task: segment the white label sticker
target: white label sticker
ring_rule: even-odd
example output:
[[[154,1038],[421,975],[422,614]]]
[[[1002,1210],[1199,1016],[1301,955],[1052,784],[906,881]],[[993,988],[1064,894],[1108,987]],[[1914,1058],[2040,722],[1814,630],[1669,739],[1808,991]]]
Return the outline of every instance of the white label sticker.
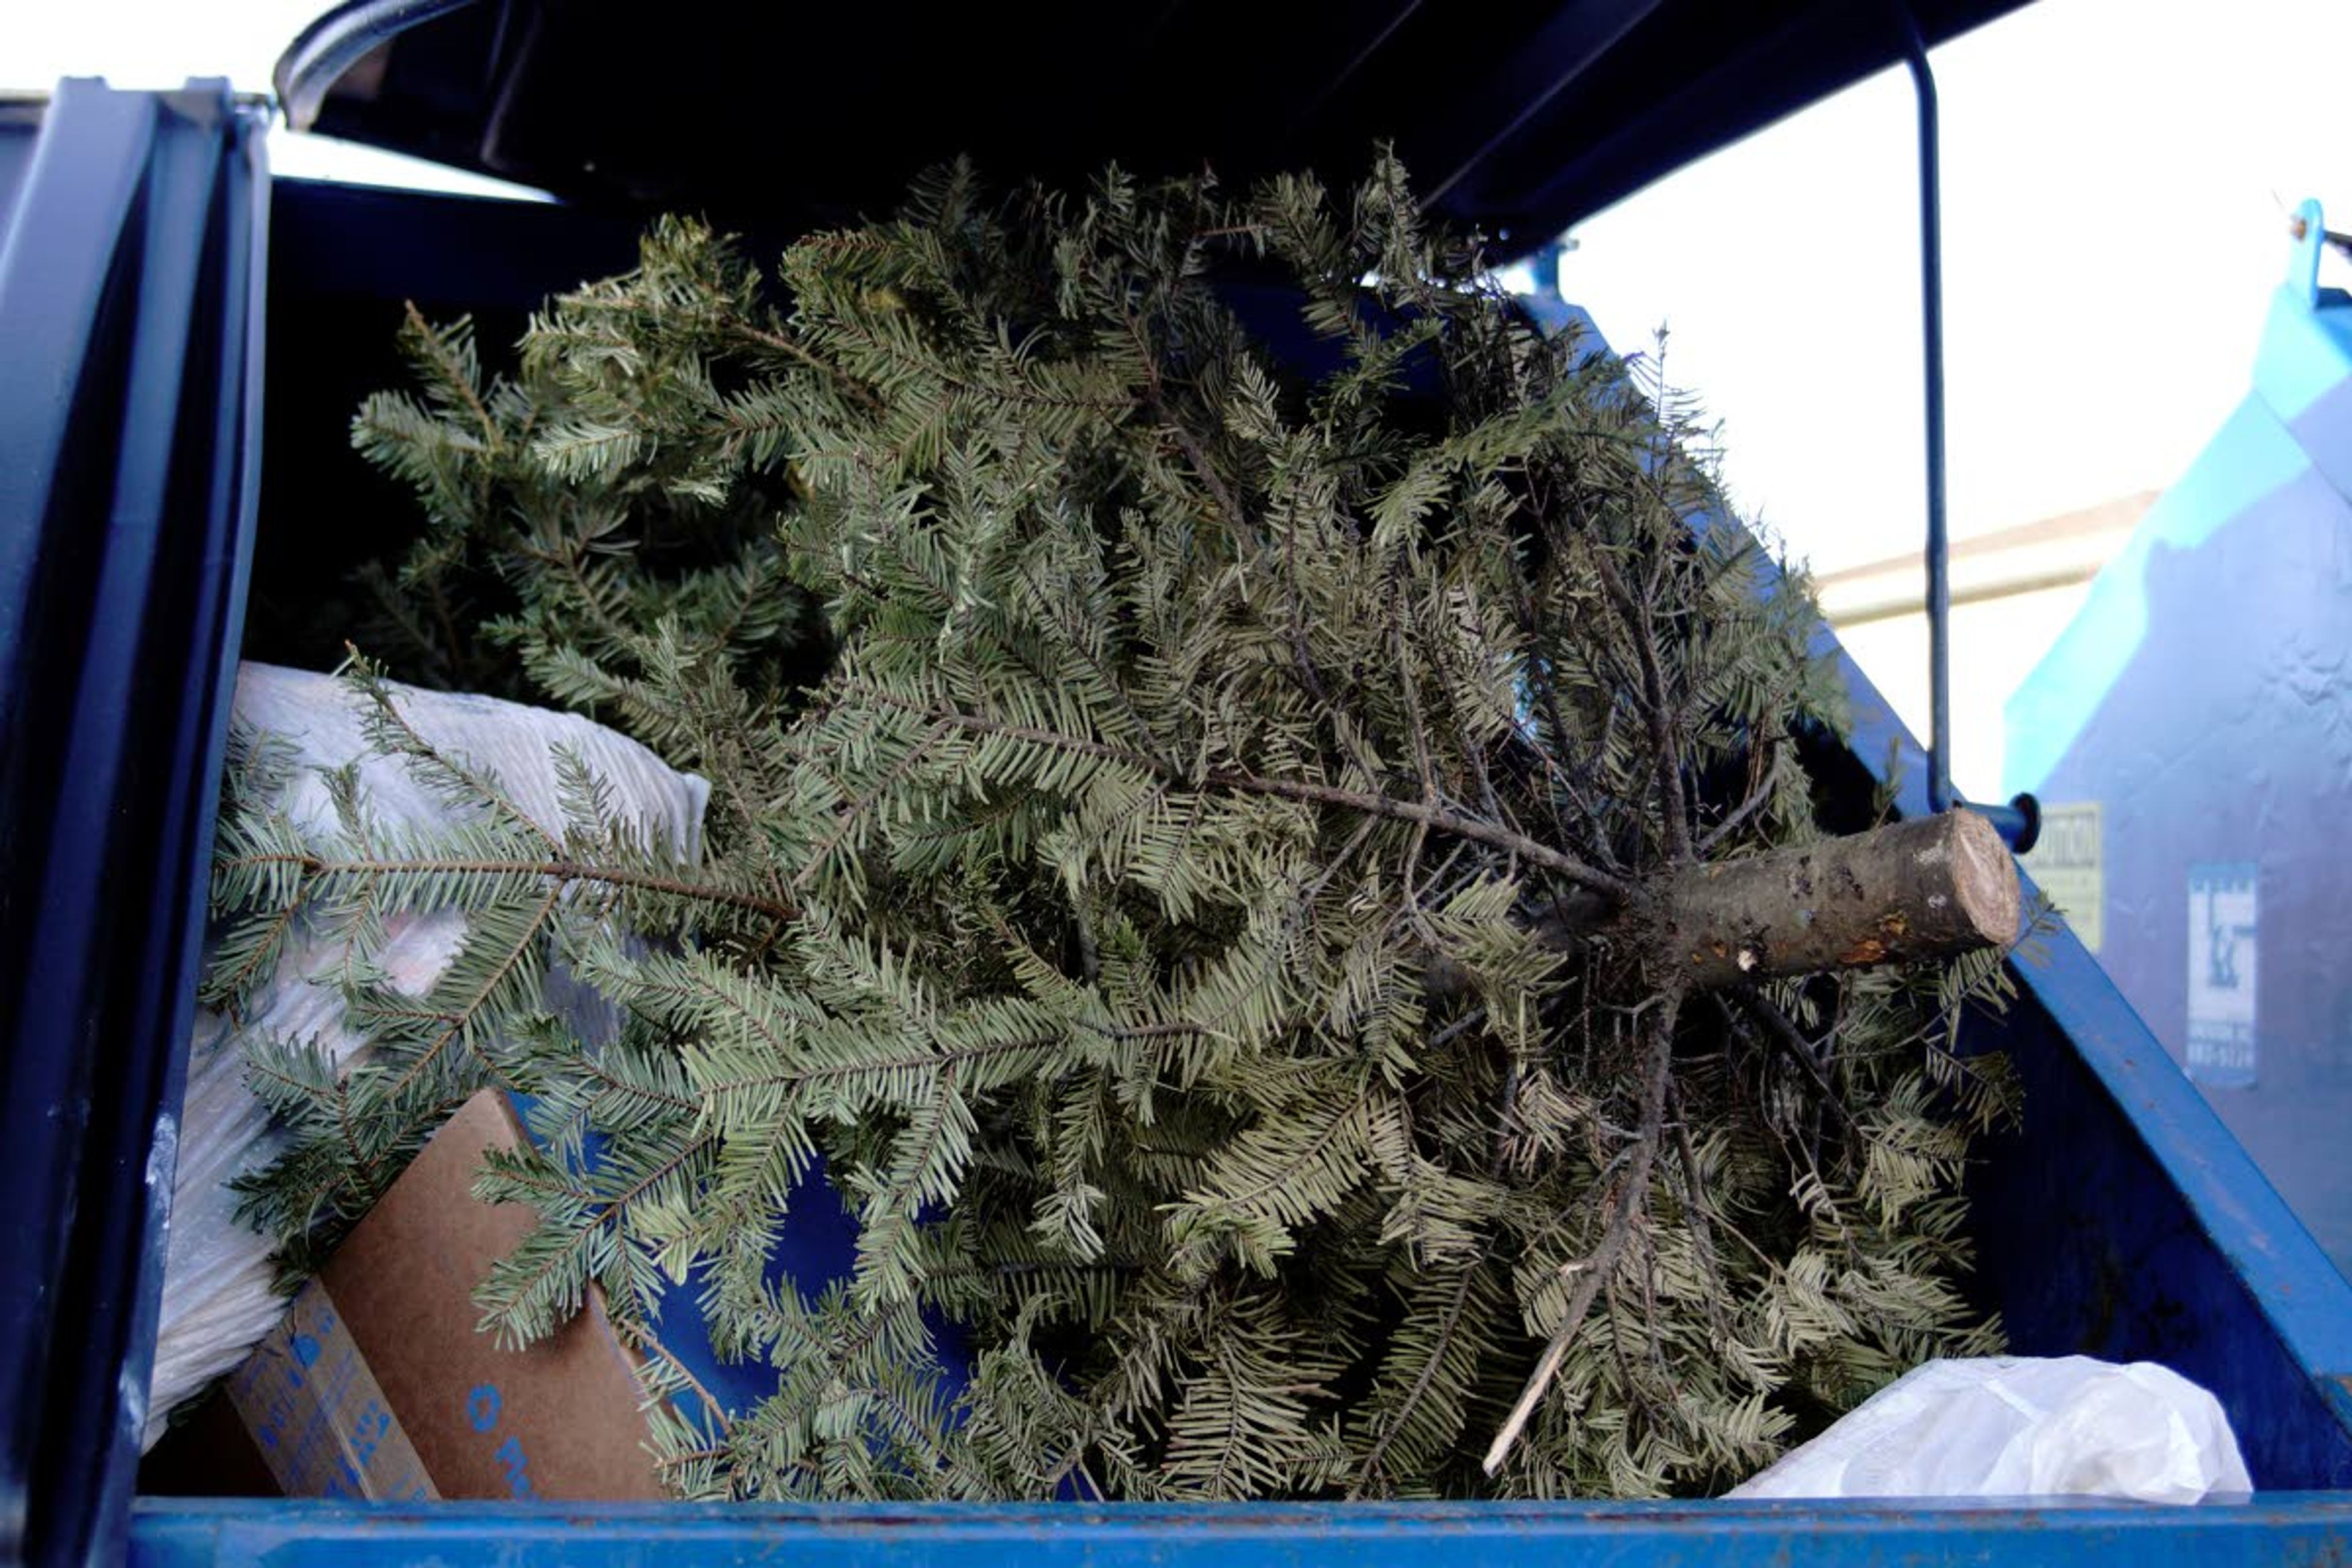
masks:
[[[2192,864],[2189,868],[2187,1065],[2190,1078],[2210,1085],[2252,1086],[2256,1077],[2257,865],[2249,862]]]

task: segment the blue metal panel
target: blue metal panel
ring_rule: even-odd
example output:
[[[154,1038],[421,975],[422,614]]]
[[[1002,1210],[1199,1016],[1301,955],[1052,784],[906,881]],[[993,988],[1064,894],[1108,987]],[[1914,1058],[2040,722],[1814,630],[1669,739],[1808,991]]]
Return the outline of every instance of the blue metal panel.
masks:
[[[2215,1392],[2228,1412],[2258,1489],[2352,1489],[2352,1289],[2078,939],[2067,929],[2042,939],[2011,963],[2022,994],[2007,1016],[1970,1025],[1971,1047],[2006,1051],[2022,1082],[2022,1123],[2013,1131],[1984,1140],[1968,1181],[1983,1300],[1999,1310],[2018,1353],[2158,1360]],[[1887,702],[1824,628],[1816,647],[1836,660],[1851,695],[1853,754],[1879,778],[1895,778],[1897,809],[1909,816],[1926,809],[1925,753]]]
[[[260,219],[267,202],[258,121],[216,83],[170,94],[117,94],[94,82],[67,82],[47,106],[0,242],[0,331],[11,374],[0,395],[0,1559],[72,1563],[117,1554],[142,1427],[217,779],[240,620],[257,454]]]
[[[406,1568],[410,1564],[561,1563],[566,1568],[673,1568],[679,1563],[773,1563],[791,1568],[1433,1568],[1517,1563],[1740,1568],[1851,1568],[1948,1563],[2155,1568],[2249,1563],[2342,1563],[2352,1548],[2352,1498],[2315,1496],[2176,1509],[2122,1505],[1962,1507],[1947,1504],[1319,1504],[1194,1506],[874,1506],[692,1508],[494,1504],[408,1506],[142,1504],[133,1516],[131,1561],[138,1568]]]
[[[2345,806],[2352,781],[2352,726],[2343,682],[2352,665],[2352,299],[2316,285],[2322,215],[2308,203],[2264,331],[2250,393],[2093,584],[2082,611],[2008,704],[2010,783],[2059,803],[2098,803],[2104,842],[2103,963],[2172,1056],[2179,1058],[2339,1267],[2352,1268],[2352,1160],[2342,1134],[2352,1122],[2352,921],[2345,914]]]
[[[2258,1488],[2352,1488],[2352,1289],[2070,931],[2015,965],[2027,994],[1994,1033],[2023,1082],[2023,1123],[2018,1133],[1988,1141],[1969,1182],[1984,1283],[2021,1352],[2158,1361],[2217,1393],[2229,1415]]]

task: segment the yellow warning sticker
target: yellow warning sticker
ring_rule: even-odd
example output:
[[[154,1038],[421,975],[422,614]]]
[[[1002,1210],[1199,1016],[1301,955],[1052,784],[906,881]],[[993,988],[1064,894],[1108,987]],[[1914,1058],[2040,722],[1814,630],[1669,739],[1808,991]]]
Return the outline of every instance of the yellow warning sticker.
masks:
[[[2058,908],[2086,949],[2095,953],[2100,951],[2103,932],[2104,883],[2102,808],[2098,802],[2043,805],[2041,833],[2034,848],[2021,858],[2022,866],[2053,904]]]

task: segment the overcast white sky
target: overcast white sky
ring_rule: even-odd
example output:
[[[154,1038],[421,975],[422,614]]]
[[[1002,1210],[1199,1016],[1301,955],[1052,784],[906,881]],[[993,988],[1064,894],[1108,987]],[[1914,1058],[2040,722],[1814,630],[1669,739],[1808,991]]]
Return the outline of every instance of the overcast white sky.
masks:
[[[2261,322],[2287,259],[2286,213],[2305,195],[2326,202],[2332,226],[2352,230],[2352,129],[2341,81],[2352,63],[2352,5],[2341,0],[2044,0],[1935,51],[1942,115],[1948,420],[1954,532],[1997,529],[2170,482],[2245,392]],[[1670,324],[1669,379],[1696,391],[1721,421],[1734,496],[1824,570],[1910,550],[1923,531],[1914,98],[1906,74],[1876,78],[1675,176],[1579,227],[1562,281],[1622,350]],[[2322,280],[2352,284],[2352,269],[2331,258]]]
[[[2352,2],[2324,0],[2044,0],[1936,52],[1944,117],[1948,374],[1953,527],[1961,533],[2018,523],[2170,481],[2243,392],[2261,319],[2285,264],[2284,210],[2306,195],[2329,202],[2337,227],[2352,227],[2352,133],[2340,83],[2352,60]],[[1722,423],[1735,498],[1823,570],[1913,549],[1922,530],[1913,104],[1906,77],[1890,72],[1686,171],[1580,226],[1562,281],[1622,350],[1642,347],[1660,323],[1673,328],[1669,377],[1698,394]],[[328,0],[0,0],[0,86],[44,87],[64,74],[103,74],[121,86],[160,86],[210,73],[263,90],[278,52]],[[414,172],[384,155],[279,133],[271,154],[281,172],[401,181]]]
[[[226,77],[239,91],[268,92],[277,58],[310,21],[333,8],[334,0],[0,0],[0,89],[47,89],[66,76],[100,76],[118,88],[174,88],[191,77]],[[272,167],[280,174],[391,184],[415,184],[493,195],[513,193],[514,186],[326,138],[289,134],[281,130],[271,141]]]

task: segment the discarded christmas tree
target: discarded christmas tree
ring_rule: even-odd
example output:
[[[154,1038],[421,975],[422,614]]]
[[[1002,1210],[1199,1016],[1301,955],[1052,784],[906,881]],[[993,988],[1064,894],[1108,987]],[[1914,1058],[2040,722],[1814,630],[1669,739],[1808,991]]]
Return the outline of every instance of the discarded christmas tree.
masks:
[[[524,821],[478,773],[418,742],[383,685],[381,739],[475,811],[448,842],[385,842],[355,798],[329,843],[233,798],[219,852],[223,998],[267,975],[271,946],[302,912],[368,933],[402,908],[465,907],[468,943],[424,1005],[347,966],[374,1055],[340,1080],[296,1041],[253,1043],[301,1145],[250,1185],[254,1213],[301,1244],[361,1209],[447,1109],[486,1082],[530,1090],[549,1150],[488,1172],[481,1191],[538,1208],[541,1229],[482,1289],[487,1322],[519,1340],[546,1333],[600,1283],[623,1322],[644,1322],[661,1275],[695,1280],[721,1350],[778,1366],[776,1395],[751,1411],[665,1414],[672,1478],[690,1496],[1124,1497],[1654,1494],[1718,1487],[1920,1359],[1991,1348],[1998,1330],[1964,1303],[1959,1171],[1971,1128],[1999,1112],[1998,1072],[1953,1040],[1963,997],[1998,991],[2017,886],[2000,847],[1966,816],[1826,841],[1798,742],[1837,724],[1835,682],[1808,653],[1811,603],[1731,524],[1670,400],[1573,340],[1544,339],[1489,287],[1471,249],[1423,233],[1401,172],[1384,163],[1349,204],[1290,181],[1234,199],[1203,183],[989,199],[961,170],[925,184],[900,219],[794,245],[771,287],[701,227],[665,223],[635,273],[560,300],[530,331],[518,381],[485,379],[463,329],[409,328],[426,396],[372,401],[358,438],[425,500],[426,534],[394,578],[394,668],[462,668],[478,634],[549,699],[618,724],[714,786],[703,860],[672,865],[615,829],[593,778],[577,777],[571,823]],[[805,1298],[767,1278],[790,1194],[817,1158],[862,1227],[855,1278]],[[590,1048],[545,1016],[539,981],[552,954],[626,1013],[619,1040]],[[975,1361],[962,1393],[943,1391],[929,1314],[961,1323]],[[1318,345],[1276,359],[1240,323],[1274,302]]]

